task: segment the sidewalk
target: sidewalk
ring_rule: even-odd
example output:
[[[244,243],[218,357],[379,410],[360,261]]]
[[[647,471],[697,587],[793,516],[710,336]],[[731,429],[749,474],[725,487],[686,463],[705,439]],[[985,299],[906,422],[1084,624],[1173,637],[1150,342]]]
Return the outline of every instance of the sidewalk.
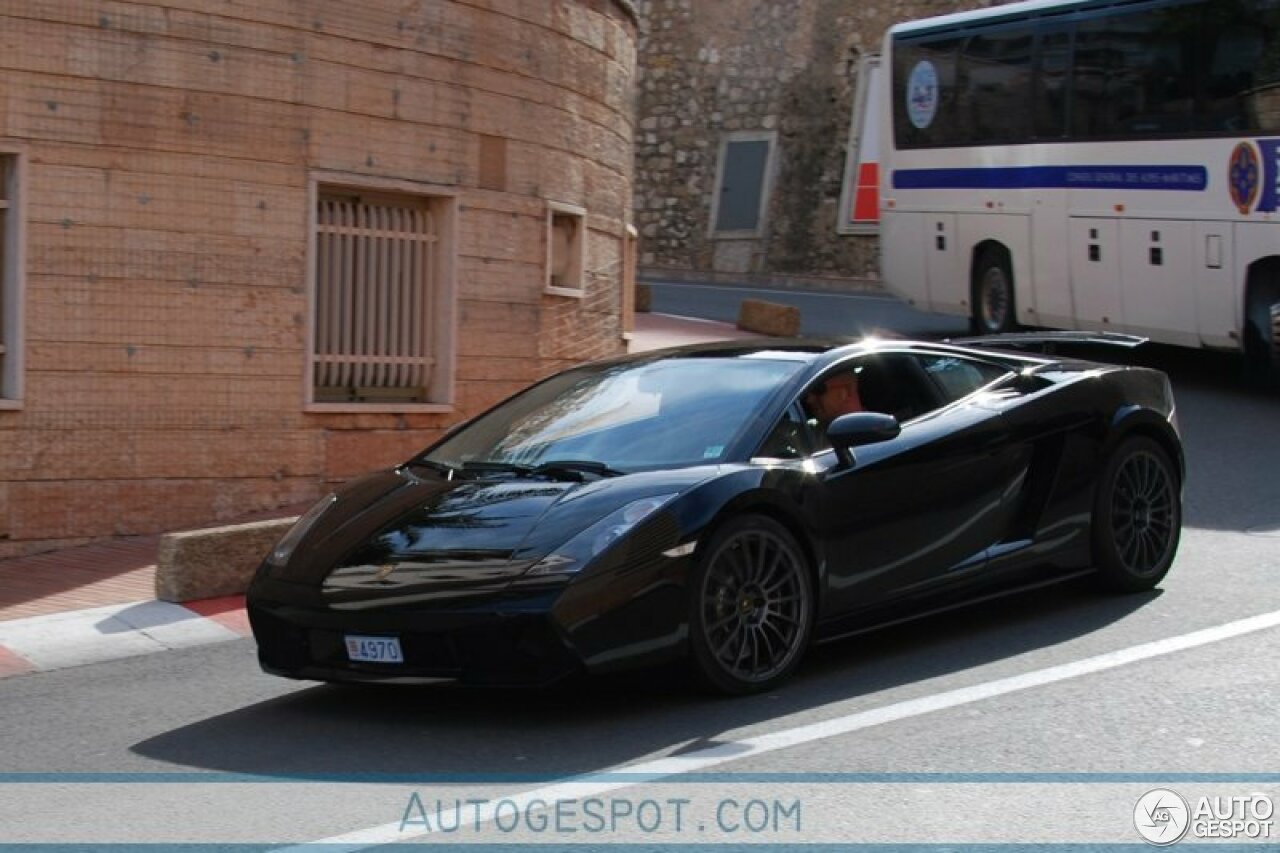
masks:
[[[742,331],[727,323],[655,313],[636,313],[635,329],[630,335],[629,352],[640,352],[668,347],[725,340],[759,338],[758,334]]]
[[[155,600],[155,568],[160,536],[129,537],[31,556],[0,560],[0,678],[233,639],[250,634],[241,596],[175,605]],[[723,323],[659,314],[638,314],[628,349],[635,352],[701,342],[756,337]],[[258,520],[298,514],[283,510],[258,516]]]

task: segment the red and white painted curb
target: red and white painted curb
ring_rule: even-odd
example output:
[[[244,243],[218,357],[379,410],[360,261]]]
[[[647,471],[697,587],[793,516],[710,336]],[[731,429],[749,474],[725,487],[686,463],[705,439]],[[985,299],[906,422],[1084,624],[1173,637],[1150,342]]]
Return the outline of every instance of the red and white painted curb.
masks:
[[[4,621],[0,621],[0,677],[52,670],[234,640],[250,634],[242,595],[191,602],[181,605],[157,601],[141,601]]]

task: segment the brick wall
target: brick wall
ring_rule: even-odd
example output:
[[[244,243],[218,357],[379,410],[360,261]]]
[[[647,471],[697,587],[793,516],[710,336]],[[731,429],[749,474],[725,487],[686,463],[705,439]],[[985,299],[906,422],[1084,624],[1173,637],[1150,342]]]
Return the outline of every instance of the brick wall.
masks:
[[[780,3],[769,0],[638,0],[641,21],[635,224],[640,232],[641,273],[660,276],[664,272],[723,273],[744,277],[815,276],[862,279],[878,277],[875,237],[839,235],[836,230],[850,120],[861,57],[879,51],[885,30],[898,21],[993,5],[1000,0],[811,0],[801,3]],[[776,131],[778,143],[776,181],[761,238],[746,240],[713,239],[709,234],[721,140],[728,131]]]
[[[629,4],[610,0],[560,0],[550,3],[431,0],[393,4],[305,0],[123,2],[0,3],[0,148],[25,158],[25,399],[20,410],[0,413],[0,557],[107,535],[143,533],[217,521],[315,498],[332,481],[403,459],[459,419],[564,364],[619,352],[623,238],[630,216],[636,23]],[[305,413],[309,182],[318,171],[406,182],[457,194],[456,384],[453,411],[442,414]],[[544,296],[546,201],[571,203],[587,210],[588,266],[583,299]]]

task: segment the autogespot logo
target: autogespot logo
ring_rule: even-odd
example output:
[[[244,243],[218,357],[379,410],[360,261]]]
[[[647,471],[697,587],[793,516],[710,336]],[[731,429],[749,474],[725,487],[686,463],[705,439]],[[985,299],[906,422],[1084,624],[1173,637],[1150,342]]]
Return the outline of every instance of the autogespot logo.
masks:
[[[1143,795],[1134,807],[1134,823],[1137,830],[1144,840],[1154,845],[1163,846],[1173,844],[1181,840],[1187,833],[1190,822],[1190,811],[1187,803],[1178,793],[1165,789],[1155,789]]]

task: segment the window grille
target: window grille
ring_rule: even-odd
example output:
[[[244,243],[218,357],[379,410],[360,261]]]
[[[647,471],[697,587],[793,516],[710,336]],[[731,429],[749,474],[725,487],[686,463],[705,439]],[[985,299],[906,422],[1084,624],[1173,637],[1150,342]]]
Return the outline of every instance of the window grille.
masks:
[[[428,198],[326,192],[322,187],[318,203],[315,257],[314,400],[319,403],[420,403],[430,401],[434,363],[433,312],[439,267],[437,218]]]
[[[22,396],[22,352],[23,242],[21,206],[19,196],[22,167],[20,154],[12,152],[0,152],[0,409],[20,408]]]

